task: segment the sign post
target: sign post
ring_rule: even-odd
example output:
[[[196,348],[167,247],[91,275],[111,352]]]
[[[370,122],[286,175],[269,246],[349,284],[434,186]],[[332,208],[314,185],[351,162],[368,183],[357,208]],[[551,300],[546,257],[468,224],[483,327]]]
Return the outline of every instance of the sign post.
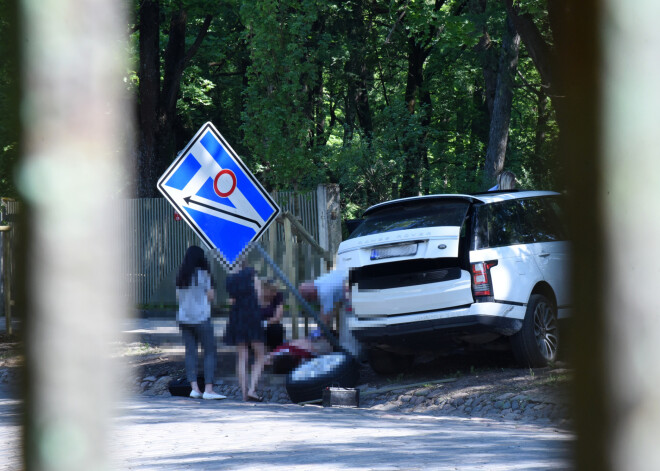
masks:
[[[209,249],[216,250],[226,268],[230,270],[235,267],[252,242],[258,240],[280,213],[280,209],[212,123],[206,122],[158,180],[157,187],[173,206],[180,217],[186,221]]]

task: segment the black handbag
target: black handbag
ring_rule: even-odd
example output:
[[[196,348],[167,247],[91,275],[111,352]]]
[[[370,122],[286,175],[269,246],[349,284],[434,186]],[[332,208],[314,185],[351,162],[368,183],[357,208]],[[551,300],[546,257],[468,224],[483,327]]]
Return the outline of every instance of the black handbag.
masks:
[[[174,396],[188,397],[192,390],[190,383],[185,376],[170,381],[168,388],[171,395]],[[204,377],[200,375],[197,379],[197,383],[203,388],[205,384]]]

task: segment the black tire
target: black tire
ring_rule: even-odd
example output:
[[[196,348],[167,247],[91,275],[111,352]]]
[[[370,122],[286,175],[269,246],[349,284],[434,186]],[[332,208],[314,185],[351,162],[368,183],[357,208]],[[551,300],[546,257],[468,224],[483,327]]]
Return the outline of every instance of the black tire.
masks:
[[[414,355],[403,354],[399,354],[380,349],[381,348],[370,348],[367,353],[367,357],[369,364],[374,371],[379,374],[386,375],[396,374],[406,372],[411,366],[414,360]]]
[[[300,365],[303,360],[301,357],[289,354],[275,355],[272,363],[273,373],[278,374],[284,375],[289,373]]]
[[[511,337],[511,343],[514,356],[516,360],[521,366],[530,367],[543,367],[556,360],[558,350],[559,336],[557,316],[557,310],[553,303],[544,296],[539,294],[533,294],[530,298],[521,330]]]
[[[359,380],[359,366],[353,357],[341,352],[336,352],[330,354],[317,357],[305,362],[288,374],[285,383],[286,390],[292,402],[297,403],[321,400],[323,391],[327,387],[334,386],[346,388],[351,388],[356,386]]]

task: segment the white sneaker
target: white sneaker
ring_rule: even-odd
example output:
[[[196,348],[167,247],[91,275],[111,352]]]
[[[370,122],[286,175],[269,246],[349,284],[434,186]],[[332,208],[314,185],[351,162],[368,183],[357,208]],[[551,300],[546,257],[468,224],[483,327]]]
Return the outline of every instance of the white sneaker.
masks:
[[[202,398],[203,394],[200,392],[194,391],[196,390],[191,390],[190,397],[193,398],[197,399]]]
[[[202,396],[204,400],[205,399],[209,400],[222,399],[226,399],[226,396],[214,392],[208,393],[209,392],[204,392]]]

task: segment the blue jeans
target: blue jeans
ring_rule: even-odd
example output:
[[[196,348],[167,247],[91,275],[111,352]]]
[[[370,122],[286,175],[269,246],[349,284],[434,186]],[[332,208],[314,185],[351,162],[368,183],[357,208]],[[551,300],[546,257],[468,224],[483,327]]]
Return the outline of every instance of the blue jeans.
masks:
[[[198,344],[201,344],[204,353],[203,367],[204,365],[204,379],[206,384],[213,383],[217,354],[213,328],[210,319],[199,324],[180,324],[185,350],[185,367],[187,380],[190,382],[197,381]]]

